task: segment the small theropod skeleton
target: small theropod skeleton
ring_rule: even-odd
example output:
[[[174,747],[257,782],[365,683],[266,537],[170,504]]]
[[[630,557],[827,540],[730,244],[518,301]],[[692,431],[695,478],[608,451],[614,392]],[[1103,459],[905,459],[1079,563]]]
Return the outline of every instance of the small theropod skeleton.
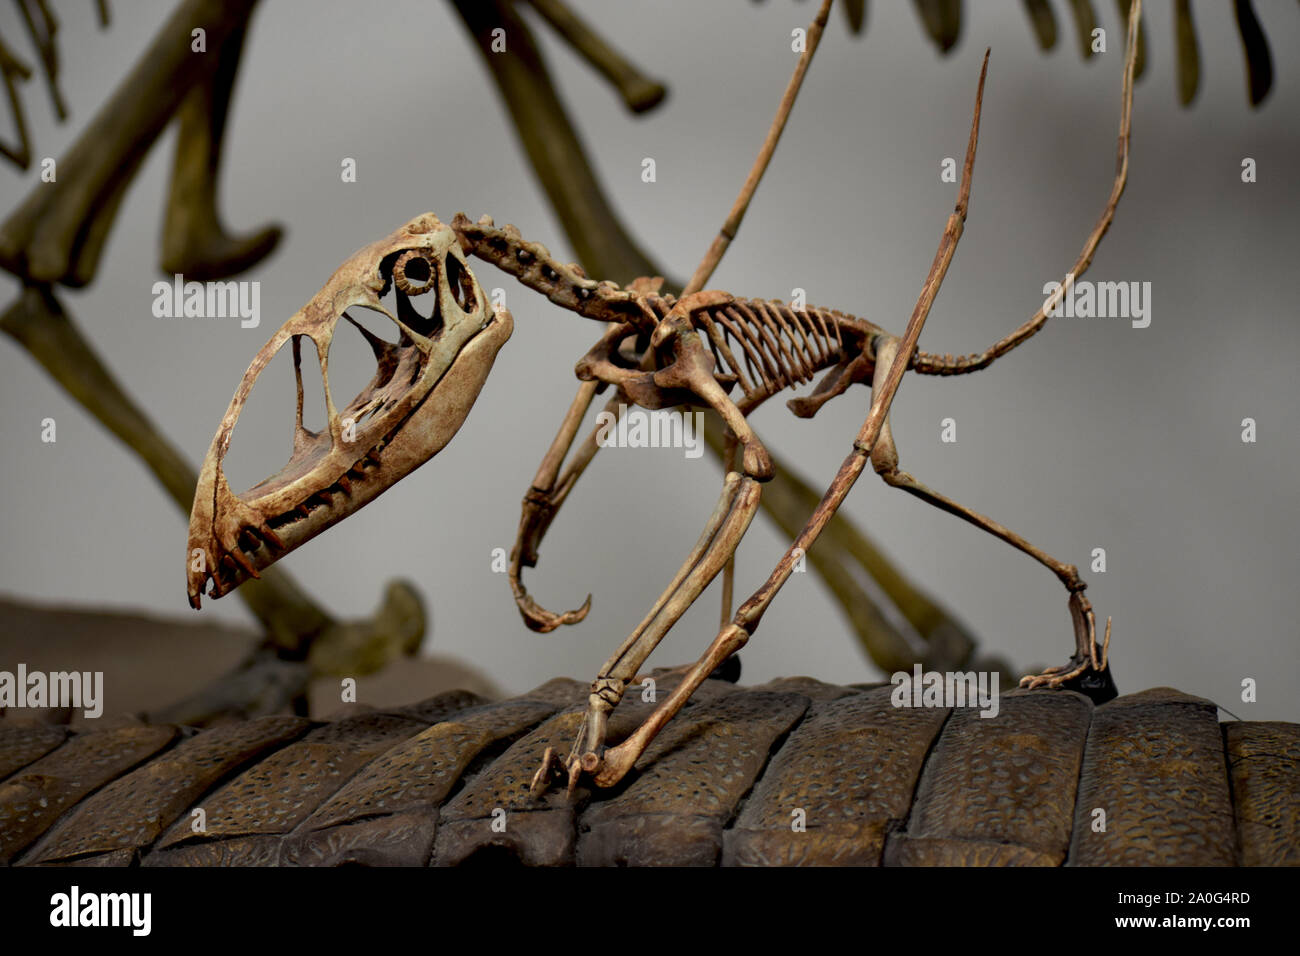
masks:
[[[219,597],[370,501],[438,452],[462,425],[514,323],[506,308],[492,308],[465,259],[470,253],[506,271],[559,306],[608,325],[602,339],[576,365],[580,388],[526,495],[509,571],[515,600],[529,628],[543,632],[584,619],[590,604],[558,615],[538,605],[522,586],[521,569],[536,564],[541,538],[598,447],[594,431],[560,472],[596,393],[613,385],[616,399],[652,409],[691,405],[716,410],[728,428],[728,470],[720,498],[697,544],[662,596],[595,678],[583,726],[566,761],[548,749],[532,785],[535,793],[566,774],[570,791],[585,773],[601,788],[623,779],[650,742],[708,676],[748,641],[801,554],[811,547],[868,462],[884,481],[980,527],[1047,566],[1066,587],[1076,646],[1069,663],[1021,681],[1030,687],[1109,683],[1106,657],[1111,627],[1098,647],[1094,614],[1075,566],[1059,562],[1011,531],[935,492],[900,469],[887,414],[905,371],[951,376],[982,369],[1039,331],[1064,290],[1056,292],[1028,322],[984,352],[956,358],[917,350],[918,338],[953,256],[967,213],[988,55],[984,58],[958,198],[905,333],[900,339],[862,318],[809,306],[804,309],[702,289],[736,230],[773,150],[825,24],[831,0],[824,0],[763,148],[725,225],[680,298],[659,293],[661,279],[639,279],[625,288],[588,279],[577,265],[563,265],[511,227],[457,215],[448,226],[426,213],[352,256],[309,303],[283,326],[253,360],[225,414],[202,467],[191,519],[187,554],[189,597],[196,609],[211,579],[210,596]],[[826,372],[811,394],[788,402],[795,415],[808,418],[854,383],[869,383],[873,397],[867,419],[822,500],[765,583],[731,615],[731,561],[757,509],[763,483],[773,476],[772,460],[746,419],[765,399]],[[234,426],[257,377],[283,345],[291,342],[299,391],[293,455],[281,472],[236,496],[221,471]],[[660,640],[718,574],[723,571],[723,624],[706,652],[640,727],[618,746],[606,748],[607,718]],[[378,369],[365,389],[340,410],[330,392],[328,362],[331,341],[340,317],[358,327],[373,349]],[[1085,272],[1111,222],[1126,180],[1139,2],[1130,7],[1116,174],[1107,204],[1070,273]],[[300,344],[305,336],[315,345],[324,382],[328,427],[319,433],[304,429]],[[385,342],[346,313],[352,306],[381,312],[401,329],[397,343]],[[415,304],[424,295],[433,303],[426,316]]]

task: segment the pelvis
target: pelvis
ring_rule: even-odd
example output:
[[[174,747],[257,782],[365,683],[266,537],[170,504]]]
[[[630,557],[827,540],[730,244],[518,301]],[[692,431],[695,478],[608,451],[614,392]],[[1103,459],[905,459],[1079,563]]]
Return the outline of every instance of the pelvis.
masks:
[[[203,462],[191,515],[187,554],[187,587],[191,605],[198,609],[209,578],[211,597],[219,597],[371,501],[440,451],[463,424],[501,348],[513,331],[513,319],[506,309],[493,310],[468,266],[454,231],[426,213],[351,256],[307,305],[284,324],[253,359],[224,416]],[[257,379],[282,347],[292,347],[297,383],[297,418],[291,457],[279,472],[237,495],[231,491],[222,468],[236,422]],[[331,342],[340,319],[352,322],[369,342],[378,365],[373,379],[344,408],[338,408],[330,389],[328,359]],[[328,426],[317,433],[303,427],[303,392],[300,358],[304,340],[315,348],[323,380]],[[401,332],[396,343],[381,340],[346,313],[355,308],[375,310],[395,322]],[[395,285],[396,316],[380,303]],[[432,308],[416,308],[413,299],[429,295]]]

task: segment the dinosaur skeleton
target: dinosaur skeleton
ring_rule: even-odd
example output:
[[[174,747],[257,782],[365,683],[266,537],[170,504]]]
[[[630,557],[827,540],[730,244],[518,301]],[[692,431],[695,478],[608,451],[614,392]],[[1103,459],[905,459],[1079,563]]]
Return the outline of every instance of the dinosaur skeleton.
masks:
[[[592,431],[560,473],[596,393],[614,386],[608,410],[630,402],[651,409],[679,406],[712,407],[728,426],[728,468],[719,501],[694,549],[659,600],[594,679],[585,719],[567,761],[548,749],[531,786],[536,794],[567,773],[570,793],[585,773],[601,788],[617,784],[703,680],[749,640],[771,602],[869,463],[883,480],[993,534],[1048,567],[1066,587],[1076,649],[1067,664],[1023,679],[1025,687],[1057,687],[1086,679],[1105,696],[1115,695],[1107,668],[1110,624],[1099,648],[1094,614],[1076,567],[1058,561],[1001,525],[939,494],[901,470],[887,415],[905,371],[949,376],[982,369],[1038,331],[1064,291],[1059,289],[1028,322],[984,352],[961,357],[917,351],[917,341],[961,236],[967,214],[988,56],[984,57],[957,203],[902,338],[862,318],[814,307],[799,308],[702,289],[736,231],[775,146],[829,13],[830,0],[824,0],[764,147],[727,221],[681,298],[658,294],[662,279],[642,278],[625,287],[589,279],[578,266],[558,263],[542,245],[524,240],[516,229],[458,215],[446,226],[427,213],[351,257],[305,308],[287,322],[255,358],[232,401],[205,460],[191,517],[188,592],[196,608],[209,578],[217,598],[382,493],[440,450],[460,428],[513,326],[505,309],[490,311],[465,254],[496,265],[561,307],[609,325],[603,337],[575,366],[582,385],[526,495],[509,573],[516,602],[528,626],[541,632],[582,620],[591,604],[558,615],[538,605],[521,583],[522,567],[536,565],[538,546],[554,516],[598,448]],[[873,395],[867,419],[820,503],[763,586],[730,615],[730,564],[774,468],[746,416],[768,398],[825,372],[811,394],[787,403],[796,415],[808,418],[854,383],[869,384]],[[238,496],[230,491],[221,468],[233,428],[253,384],[279,348],[292,341],[298,385],[298,417],[292,456],[282,471]],[[607,718],[654,648],[711,581],[724,570],[723,624],[707,651],[637,730],[616,747],[606,748]],[[329,390],[328,349],[337,322],[354,306],[380,311],[397,324],[402,335],[395,346],[366,333],[379,367],[371,383],[340,412]],[[1111,222],[1126,181],[1140,1],[1130,7],[1116,172],[1110,198],[1070,272],[1078,277],[1086,270]],[[325,384],[329,429],[315,434],[302,427],[301,337],[315,343]],[[412,300],[436,290],[437,306],[426,320],[413,308]],[[379,301],[395,285],[396,316]]]

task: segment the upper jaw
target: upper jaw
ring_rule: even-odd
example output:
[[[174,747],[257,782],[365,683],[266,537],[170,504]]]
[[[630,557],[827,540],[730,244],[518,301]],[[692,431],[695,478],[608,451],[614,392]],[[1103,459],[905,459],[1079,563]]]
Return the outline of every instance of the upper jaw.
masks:
[[[351,256],[307,306],[283,325],[252,362],[219,427],[200,472],[187,542],[187,589],[191,605],[198,607],[210,579],[212,597],[219,597],[372,500],[443,448],[465,420],[498,352],[514,329],[509,311],[491,309],[449,229],[427,215]],[[284,468],[237,496],[231,491],[221,466],[235,424],[253,384],[274,355],[290,342],[315,344],[323,371],[328,425],[319,434],[303,428],[299,411],[292,454]],[[327,355],[338,321],[352,321],[372,345],[378,367],[369,384],[341,410],[336,407],[328,386]],[[385,308],[380,298],[392,281],[394,254],[413,249],[437,261],[437,305],[427,320],[405,314],[405,294],[395,289],[399,315]],[[403,334],[395,345],[373,336],[346,313],[354,305],[381,312],[397,323]],[[461,271],[459,292],[449,289],[445,272]]]

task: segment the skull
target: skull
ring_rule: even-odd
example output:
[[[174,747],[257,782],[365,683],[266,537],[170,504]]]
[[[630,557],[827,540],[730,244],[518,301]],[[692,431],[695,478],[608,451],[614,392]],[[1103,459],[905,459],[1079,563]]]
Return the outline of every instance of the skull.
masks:
[[[198,609],[209,577],[212,597],[220,597],[331,526],[355,512],[441,450],[460,428],[478,395],[500,349],[513,332],[513,319],[506,309],[492,309],[467,264],[455,233],[431,214],[424,214],[351,256],[304,308],[287,321],[253,359],[227,410],[203,462],[191,515],[187,553],[187,588],[191,605]],[[285,467],[237,496],[231,491],[222,468],[235,424],[258,377],[285,343],[291,343],[297,381],[297,417],[292,453]],[[329,385],[328,352],[340,317],[356,325],[373,349],[378,369],[366,387],[341,410],[336,407]],[[300,349],[304,336],[315,346],[323,378],[328,425],[318,433],[304,428]],[[396,323],[401,335],[395,344],[380,339],[346,313],[352,307],[376,310]],[[410,300],[427,294],[435,298],[430,318],[424,318]],[[397,316],[380,303],[393,284]]]

